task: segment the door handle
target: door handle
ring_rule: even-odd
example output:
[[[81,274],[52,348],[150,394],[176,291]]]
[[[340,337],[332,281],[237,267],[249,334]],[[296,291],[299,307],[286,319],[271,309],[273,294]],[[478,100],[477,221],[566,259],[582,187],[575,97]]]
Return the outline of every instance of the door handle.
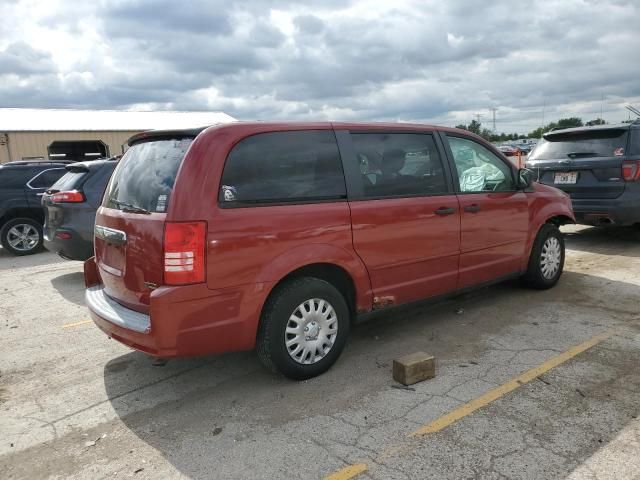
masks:
[[[476,213],[480,210],[480,206],[477,204],[474,204],[466,206],[465,205],[464,210],[465,212]]]
[[[436,210],[433,212],[437,215],[443,216],[450,215],[454,214],[456,210],[453,208],[441,207]]]

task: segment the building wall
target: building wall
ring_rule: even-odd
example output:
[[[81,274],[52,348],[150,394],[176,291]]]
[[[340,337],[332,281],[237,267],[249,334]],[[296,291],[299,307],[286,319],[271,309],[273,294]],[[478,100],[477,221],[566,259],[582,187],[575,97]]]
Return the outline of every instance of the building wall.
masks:
[[[42,157],[47,158],[47,147],[55,141],[82,140],[100,140],[108,145],[110,155],[122,154],[122,147],[131,136],[140,132],[138,131],[49,131],[47,132],[0,132],[0,163],[11,161],[21,160],[25,157]]]

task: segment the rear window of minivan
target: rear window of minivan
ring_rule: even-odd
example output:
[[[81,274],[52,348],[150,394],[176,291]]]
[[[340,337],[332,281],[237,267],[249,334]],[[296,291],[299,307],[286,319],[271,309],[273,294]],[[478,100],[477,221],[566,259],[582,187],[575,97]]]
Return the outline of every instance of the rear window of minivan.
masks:
[[[604,129],[600,130],[550,133],[544,136],[539,142],[529,157],[529,160],[550,160],[572,158],[611,157],[624,155],[627,144],[628,129]]]
[[[179,167],[194,138],[161,139],[143,142],[132,145],[123,156],[115,170],[107,187],[104,198],[103,206],[116,209],[123,209],[125,204],[136,208],[140,208],[153,212],[165,212],[172,192]]]
[[[333,131],[317,130],[261,133],[244,139],[235,146],[228,157],[224,168],[219,196],[220,206],[227,207],[264,204],[330,201],[346,198],[346,189],[341,160]]]

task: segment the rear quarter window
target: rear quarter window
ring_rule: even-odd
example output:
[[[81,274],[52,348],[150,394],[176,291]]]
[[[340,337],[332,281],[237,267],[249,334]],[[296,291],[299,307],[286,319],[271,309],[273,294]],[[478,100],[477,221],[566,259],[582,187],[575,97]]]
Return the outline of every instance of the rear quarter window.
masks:
[[[630,138],[629,151],[629,155],[640,156],[640,128],[633,128],[630,132],[631,136]]]
[[[41,172],[34,176],[27,184],[33,189],[46,189],[50,187],[58,181],[61,177],[65,175],[66,171],[64,168],[55,168],[51,169],[48,169]]]
[[[278,132],[258,134],[247,138],[238,143],[229,154],[224,168],[219,195],[220,204],[227,207],[257,204],[290,203],[335,200],[346,198],[346,189],[341,160],[333,131],[301,131],[299,132]]]
[[[179,167],[194,138],[176,138],[149,141],[132,145],[118,163],[105,192],[103,206],[116,209],[122,209],[124,203],[153,212],[165,212],[173,189]]]

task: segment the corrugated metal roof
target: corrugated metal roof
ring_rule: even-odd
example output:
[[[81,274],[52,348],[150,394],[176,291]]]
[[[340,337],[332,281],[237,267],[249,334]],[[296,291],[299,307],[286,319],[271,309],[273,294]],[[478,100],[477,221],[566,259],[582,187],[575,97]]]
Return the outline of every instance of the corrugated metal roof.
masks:
[[[233,117],[221,112],[156,111],[152,112],[103,110],[41,109],[0,108],[0,132],[21,131],[138,131],[156,129],[180,129],[198,127],[235,121]]]

